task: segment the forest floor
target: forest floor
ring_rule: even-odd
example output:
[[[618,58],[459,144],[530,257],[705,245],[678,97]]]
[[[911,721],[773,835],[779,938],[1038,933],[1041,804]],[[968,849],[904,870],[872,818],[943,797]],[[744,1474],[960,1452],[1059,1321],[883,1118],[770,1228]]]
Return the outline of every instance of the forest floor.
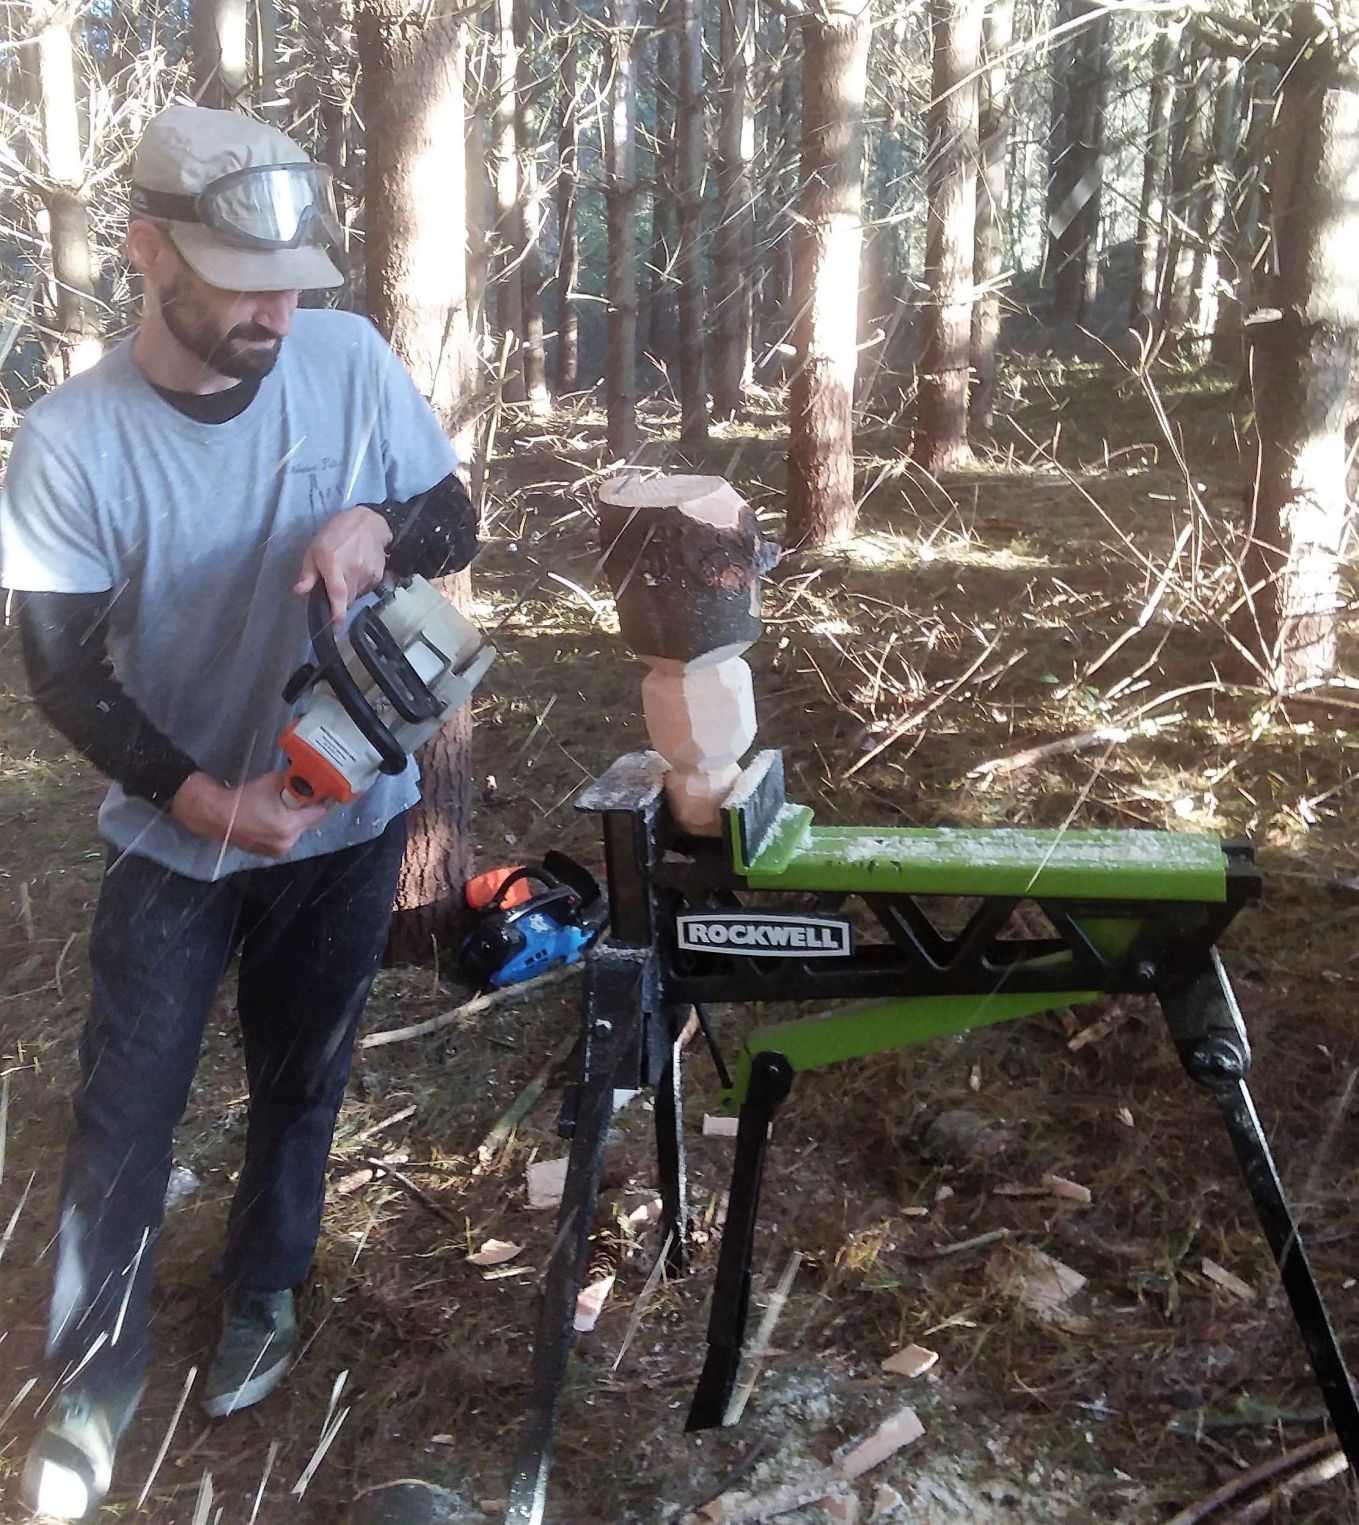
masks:
[[[1154,1008],[1131,1000],[1018,1023],[800,1078],[775,1130],[757,1250],[761,1307],[796,1250],[802,1259],[740,1427],[686,1438],[682,1419],[700,1363],[717,1236],[700,1233],[690,1278],[647,1288],[658,1246],[625,1222],[653,1193],[646,1099],[620,1112],[606,1161],[601,1224],[622,1264],[597,1329],[576,1342],[547,1517],[557,1525],[657,1525],[677,1518],[755,1451],[744,1489],[792,1480],[909,1402],[926,1435],[860,1484],[865,1517],[880,1481],[906,1500],[889,1519],[915,1522],[1162,1521],[1243,1468],[1319,1433],[1318,1399],[1214,1108],[1183,1076]],[[1359,691],[1341,686],[1285,704],[1229,679],[1221,626],[1249,471],[1223,379],[1159,372],[1173,450],[1144,388],[1112,365],[1032,355],[1015,362],[993,453],[939,485],[909,467],[903,426],[869,417],[858,435],[864,503],[858,536],[843,551],[785,558],[768,581],[765,636],[753,651],[762,745],[784,748],[790,796],[837,822],[1142,826],[1251,836],[1265,871],[1265,899],[1235,924],[1223,948],[1256,1046],[1256,1095],[1343,1339],[1359,1352],[1356,1238],[1359,936]],[[334,1522],[363,1487],[403,1476],[457,1490],[473,1519],[497,1519],[525,1397],[535,1292],[554,1226],[524,1200],[527,1162],[561,1155],[552,1091],[508,1143],[480,1159],[486,1131],[575,1027],[576,983],[359,1056],[335,1144],[332,1200],[314,1277],[301,1300],[310,1339],[285,1392],[216,1425],[176,1405],[210,1350],[218,1314],[210,1277],[243,1134],[245,1095],[227,993],[219,1005],[175,1158],[194,1188],[170,1210],[159,1257],[156,1366],[103,1520]],[[532,859],[554,845],[600,867],[592,819],[572,810],[573,795],[617,754],[642,744],[638,669],[621,651],[597,574],[589,491],[601,420],[585,412],[547,427],[502,427],[476,584],[477,614],[503,652],[478,700],[475,747],[480,865]],[[0,649],[0,1493],[9,1496],[43,1390],[35,1383],[67,1091],[87,988],[84,947],[103,854],[93,826],[100,783],[66,755],[26,703],[12,631]],[[783,442],[773,407],[718,436],[694,466],[728,475],[778,536]],[[692,1199],[701,1230],[719,1214],[732,1143],[699,1135],[718,1086],[699,1051],[688,1066]],[[384,971],[366,1023],[370,1031],[421,1021],[466,997],[453,970]],[[1015,1298],[1016,1268],[1037,1248],[1088,1279],[1063,1319],[1044,1323]],[[1301,1523],[1353,1519],[1359,1495],[1343,1476],[1269,1515]],[[910,1341],[940,1353],[925,1377],[888,1377],[879,1363]],[[929,1124],[960,1108],[984,1146],[941,1152]],[[507,1273],[489,1277],[466,1259],[491,1236],[524,1246]],[[1089,1205],[1032,1190],[1049,1171],[1089,1188]],[[719,1033],[734,1050],[748,1014],[719,1008]],[[930,1251],[995,1230],[1008,1235],[941,1259]],[[1025,758],[1027,749],[1078,736],[1080,744]],[[401,1173],[362,1172],[374,1156]]]

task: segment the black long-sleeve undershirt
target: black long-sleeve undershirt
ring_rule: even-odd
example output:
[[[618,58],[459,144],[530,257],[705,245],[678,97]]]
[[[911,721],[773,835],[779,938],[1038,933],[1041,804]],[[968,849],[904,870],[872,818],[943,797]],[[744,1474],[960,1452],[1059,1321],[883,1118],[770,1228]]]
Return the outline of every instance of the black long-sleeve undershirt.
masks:
[[[106,646],[106,624],[111,598],[108,593],[29,593],[16,594],[21,649],[33,698],[42,714],[87,760],[129,792],[164,808],[199,764],[157,729],[119,684]],[[476,521],[466,489],[452,473],[429,490],[408,501],[374,505],[393,531],[386,564],[391,575],[437,577],[467,567],[477,550]]]

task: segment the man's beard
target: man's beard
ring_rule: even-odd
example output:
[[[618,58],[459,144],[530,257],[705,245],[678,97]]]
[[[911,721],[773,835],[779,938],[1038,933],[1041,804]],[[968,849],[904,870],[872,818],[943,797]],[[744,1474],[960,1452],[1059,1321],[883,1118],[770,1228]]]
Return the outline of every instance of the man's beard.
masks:
[[[219,375],[240,380],[267,376],[277,361],[282,341],[281,337],[261,325],[249,322],[236,325],[224,334],[219,333],[203,315],[196,310],[190,283],[183,272],[177,272],[161,294],[161,312],[168,330],[183,347]]]

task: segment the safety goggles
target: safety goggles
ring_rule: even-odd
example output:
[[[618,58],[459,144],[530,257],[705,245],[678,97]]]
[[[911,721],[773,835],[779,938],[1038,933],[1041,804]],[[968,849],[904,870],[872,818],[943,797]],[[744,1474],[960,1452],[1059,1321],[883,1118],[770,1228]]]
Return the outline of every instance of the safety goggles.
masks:
[[[331,172],[327,166],[302,162],[248,167],[217,178],[195,195],[154,190],[134,185],[131,192],[131,215],[152,219],[205,224],[234,244],[250,249],[271,250],[295,249],[307,242],[342,243],[342,234],[335,204]]]

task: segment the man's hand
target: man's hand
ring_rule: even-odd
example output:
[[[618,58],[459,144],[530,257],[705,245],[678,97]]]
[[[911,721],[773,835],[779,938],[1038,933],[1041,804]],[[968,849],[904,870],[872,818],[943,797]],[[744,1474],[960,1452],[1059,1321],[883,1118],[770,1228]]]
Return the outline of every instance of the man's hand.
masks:
[[[387,547],[392,539],[392,531],[384,518],[373,509],[360,505],[345,510],[332,517],[312,540],[305,553],[299,578],[293,589],[298,595],[308,595],[319,579],[325,584],[332,610],[332,625],[338,630],[351,603],[377,586],[385,573]]]
[[[288,774],[282,770],[253,778],[239,788],[228,788],[201,771],[190,775],[174,796],[169,810],[172,816],[194,834],[258,855],[279,859],[286,856],[305,832],[319,825],[328,814],[324,806],[315,805],[294,809],[285,806],[281,797]]]

